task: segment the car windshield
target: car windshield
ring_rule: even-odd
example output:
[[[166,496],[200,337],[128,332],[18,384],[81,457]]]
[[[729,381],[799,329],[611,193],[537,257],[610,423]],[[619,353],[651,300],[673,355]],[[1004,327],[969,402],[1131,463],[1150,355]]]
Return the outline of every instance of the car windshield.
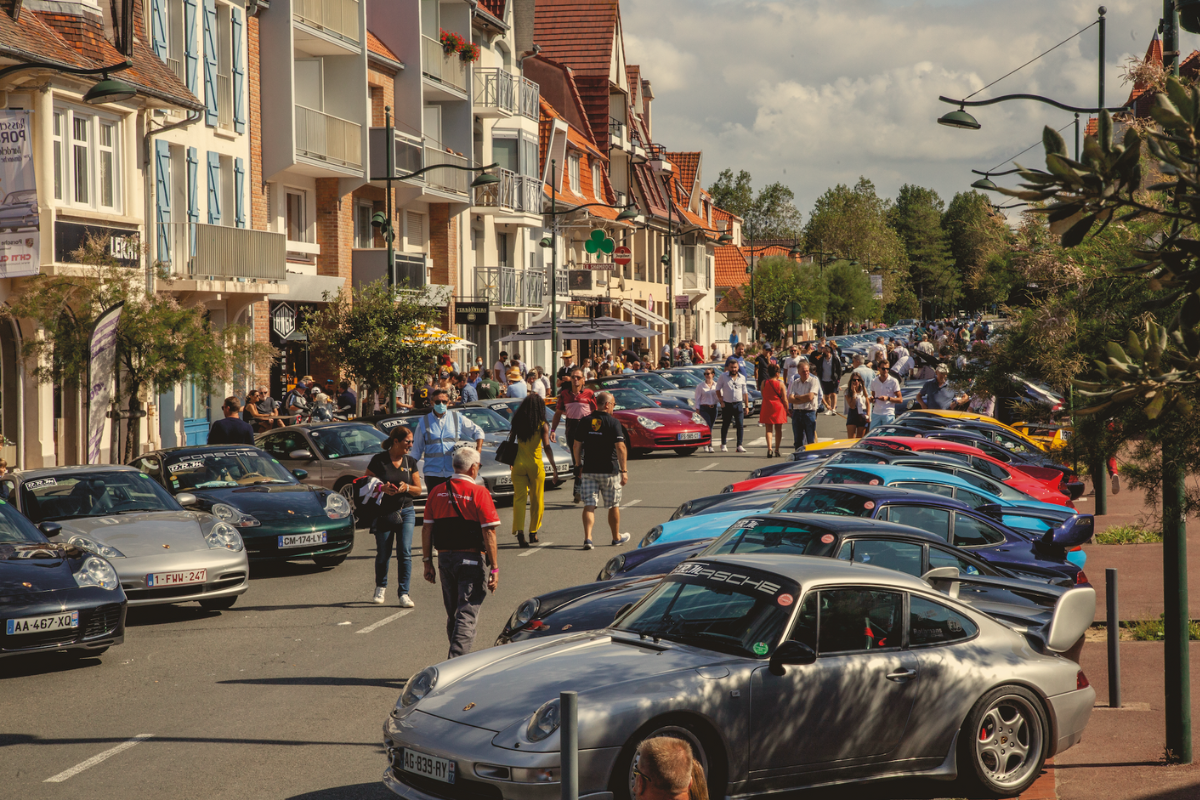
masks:
[[[380,444],[387,439],[387,435],[371,426],[356,424],[309,429],[309,435],[314,445],[322,456],[329,459],[335,459],[363,455],[373,455],[381,450]]]
[[[737,554],[743,555],[760,553],[830,557],[834,551],[836,537],[826,529],[800,523],[789,523],[750,518],[738,521],[701,553],[701,557]]]
[[[30,203],[36,203],[36,190],[27,189],[25,190],[19,190],[11,192],[4,198],[3,205],[12,205]]]
[[[494,402],[486,407],[500,416],[505,420],[510,423],[515,411],[519,404],[515,403]]]
[[[17,511],[15,507],[0,499],[0,545],[9,544],[44,544],[49,540],[24,516]],[[0,549],[0,558],[6,557]]]
[[[847,467],[825,467],[809,474],[799,485],[806,486],[848,484],[869,485],[879,486],[883,483],[879,477],[868,472]]]
[[[691,560],[679,566],[641,601],[613,624],[619,630],[752,657],[765,657],[774,649],[789,618],[800,587],[793,582],[778,575],[740,566],[732,568],[720,563]]]
[[[677,388],[686,389],[700,385],[704,382],[692,374],[685,372],[665,372],[657,374]]]
[[[511,424],[507,418],[501,415],[491,408],[479,407],[467,407],[459,410],[465,417],[480,427],[485,434],[494,433],[507,433],[511,428]]]
[[[877,504],[869,498],[853,493],[825,487],[814,487],[810,488],[799,488],[777,503],[771,510],[776,513],[811,513],[869,518],[873,516]]]
[[[272,484],[293,484],[298,483],[294,476],[263,451],[256,448],[240,448],[226,451],[186,452],[169,454],[164,460],[169,489],[173,494],[194,490],[237,487],[267,483]]]
[[[181,507],[162,486],[145,474],[132,470],[106,472],[92,471],[26,480],[21,486],[23,506],[26,514],[34,523],[78,517],[100,517],[142,511],[180,511]]]
[[[655,373],[639,373],[637,380],[643,382],[652,387],[661,391],[672,390],[679,388],[673,383],[662,376]]]
[[[607,391],[615,398],[615,410],[628,410],[644,408],[657,408],[656,404],[642,392],[632,388],[609,388],[604,391]]]

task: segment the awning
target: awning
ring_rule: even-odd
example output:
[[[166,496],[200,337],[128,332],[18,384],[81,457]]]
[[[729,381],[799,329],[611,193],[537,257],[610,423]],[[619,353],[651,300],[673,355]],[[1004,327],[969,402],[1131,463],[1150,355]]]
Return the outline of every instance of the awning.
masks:
[[[669,321],[656,313],[631,301],[623,299],[618,299],[615,302],[636,316],[640,317],[651,324],[664,325],[668,325]]]
[[[443,330],[435,326],[422,326],[422,332],[416,337],[420,344],[443,347],[448,350],[463,350],[476,347],[475,344]]]
[[[288,272],[287,277],[288,294],[268,295],[268,300],[314,303],[323,303],[332,301],[345,286],[345,279],[336,276],[312,275]],[[325,292],[329,294],[329,301],[324,298]]]

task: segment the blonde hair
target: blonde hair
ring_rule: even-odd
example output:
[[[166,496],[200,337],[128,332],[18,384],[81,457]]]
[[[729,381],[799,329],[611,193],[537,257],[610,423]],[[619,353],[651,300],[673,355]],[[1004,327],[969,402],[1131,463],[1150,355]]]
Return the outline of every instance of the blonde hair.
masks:
[[[662,736],[643,741],[638,748],[640,770],[657,788],[674,796],[679,795],[688,790],[693,778],[693,759],[691,747],[686,741],[672,737]]]

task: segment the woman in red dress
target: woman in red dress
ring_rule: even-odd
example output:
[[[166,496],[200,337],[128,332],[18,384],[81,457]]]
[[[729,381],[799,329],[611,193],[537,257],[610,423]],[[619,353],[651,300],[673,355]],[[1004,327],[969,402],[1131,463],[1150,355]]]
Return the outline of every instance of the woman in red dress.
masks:
[[[783,424],[787,421],[786,391],[779,376],[780,367],[776,364],[770,364],[767,371],[768,377],[759,388],[762,395],[762,404],[760,412],[760,421],[765,427],[765,435],[768,451],[768,457],[780,456],[779,446],[781,442]]]

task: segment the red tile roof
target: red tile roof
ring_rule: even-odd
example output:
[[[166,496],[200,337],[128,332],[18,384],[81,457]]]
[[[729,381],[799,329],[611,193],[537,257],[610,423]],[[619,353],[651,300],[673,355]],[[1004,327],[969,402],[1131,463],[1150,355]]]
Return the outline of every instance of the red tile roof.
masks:
[[[746,272],[748,265],[746,258],[738,247],[731,245],[715,247],[714,254],[715,287],[726,288],[740,286],[748,282],[749,277]]]
[[[687,203],[690,199],[700,167],[702,153],[698,152],[667,152],[664,157],[676,167],[676,177],[675,183],[679,196],[679,202]]]
[[[400,63],[404,62],[392,51],[372,32],[368,31],[367,42],[369,52],[390,60]]]
[[[723,298],[715,307],[715,311],[724,315],[728,318],[740,316],[742,312],[740,307],[743,297],[740,287],[731,287],[726,292]]]
[[[596,202],[613,204],[615,198],[607,172],[607,157],[595,147],[586,131],[580,131],[568,123],[567,128],[568,151],[575,151],[580,156],[580,187],[570,186],[564,174],[568,168],[566,164],[558,164],[559,176],[551,176],[551,182],[543,186],[547,198],[552,195],[554,183],[561,185],[563,189],[554,194],[556,201],[566,206],[579,206]],[[543,166],[548,156],[550,136],[555,121],[565,119],[542,97],[539,130],[541,158]],[[599,206],[594,206],[585,210],[589,215],[614,222],[620,210]],[[594,184],[592,170],[593,163],[600,165],[602,185],[597,193]]]
[[[479,0],[479,6],[496,18],[502,21],[504,20],[505,11],[507,0]]]
[[[1143,82],[1136,82],[1124,106],[1133,106],[1135,118],[1148,118],[1156,93],[1152,86]],[[1179,71],[1181,76],[1195,81],[1200,74],[1200,51],[1194,51],[1180,62]],[[1164,52],[1158,33],[1155,33],[1142,62],[1162,65],[1164,60]],[[1089,120],[1088,135],[1094,135],[1095,129]]]
[[[541,55],[563,64],[572,70],[595,141],[607,147],[609,118],[610,73],[613,56],[612,52],[620,16],[618,0],[536,0],[534,30],[534,41],[542,47]]]

